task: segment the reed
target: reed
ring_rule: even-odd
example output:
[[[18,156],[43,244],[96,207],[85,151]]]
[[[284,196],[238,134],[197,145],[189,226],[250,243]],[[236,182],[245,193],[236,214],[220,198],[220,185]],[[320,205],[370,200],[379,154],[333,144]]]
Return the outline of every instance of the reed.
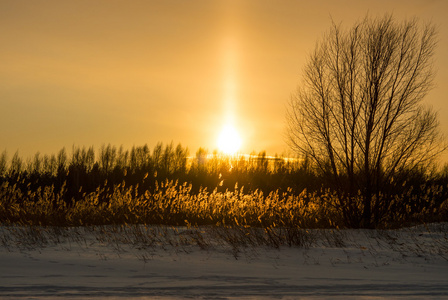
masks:
[[[306,160],[289,160],[279,157],[268,160],[265,153],[246,157],[220,157],[215,153],[210,155],[203,149],[199,150],[195,158],[189,158],[187,149],[180,146],[157,144],[152,153],[147,146],[132,148],[131,152],[108,145],[102,147],[97,159],[93,148],[73,148],[71,156],[63,149],[56,155],[36,155],[25,163],[16,152],[8,165],[6,151],[0,157],[0,224],[46,225],[65,226],[119,224],[154,224],[170,226],[192,225],[233,226],[273,229],[285,229],[284,235],[294,236],[299,228],[343,228],[359,226],[363,204],[362,193],[350,197],[330,187],[325,187],[324,182]],[[397,180],[383,192],[373,196],[372,204],[375,209],[374,222],[377,228],[394,228],[418,223],[448,221],[448,170],[428,177],[423,171]]]
[[[221,192],[216,188],[210,192],[207,188],[201,188],[198,193],[192,191],[192,185],[186,183],[180,184],[176,181],[166,181],[156,183],[154,191],[141,194],[137,186],[127,186],[124,182],[116,186],[111,190],[107,189],[107,183],[93,192],[84,194],[79,200],[68,203],[64,200],[65,185],[57,193],[53,186],[39,188],[35,191],[27,190],[23,191],[16,185],[10,185],[5,181],[0,188],[0,218],[4,225],[18,224],[22,225],[65,226],[120,224],[146,224],[172,226],[199,226],[208,225],[226,227],[263,228],[269,232],[273,229],[283,229],[282,234],[294,240],[297,229],[310,228],[346,228],[343,212],[338,205],[339,201],[336,194],[326,190],[319,193],[304,191],[298,195],[286,192],[275,191],[268,194],[258,191],[247,193],[236,185],[234,189]],[[448,214],[448,200],[439,205],[432,199],[434,193],[440,191],[441,187],[431,186],[426,189],[426,194],[418,200],[424,203],[425,209],[416,212],[409,206],[399,209],[399,204],[403,199],[396,197],[392,205],[396,210],[381,222],[382,227],[395,227],[405,224],[447,220],[442,218]],[[107,198],[103,197],[106,191],[110,193]],[[361,205],[361,198],[357,205]]]

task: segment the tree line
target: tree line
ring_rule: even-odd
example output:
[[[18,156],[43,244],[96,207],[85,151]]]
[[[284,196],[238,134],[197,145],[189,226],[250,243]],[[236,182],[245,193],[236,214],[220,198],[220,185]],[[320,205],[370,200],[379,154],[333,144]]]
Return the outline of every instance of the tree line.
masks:
[[[67,191],[64,196],[67,202],[80,199],[85,195],[96,190],[100,187],[105,187],[105,198],[107,198],[107,191],[120,184],[137,187],[137,192],[142,193],[154,190],[157,182],[169,181],[174,180],[179,182],[191,184],[195,193],[201,188],[225,190],[234,188],[235,184],[245,188],[247,192],[258,190],[266,193],[277,190],[289,190],[300,193],[305,188],[314,190],[320,188],[319,179],[311,171],[306,160],[291,159],[280,156],[268,157],[265,151],[251,155],[229,156],[221,155],[216,151],[210,153],[201,147],[194,156],[190,156],[189,149],[180,145],[158,143],[152,150],[146,145],[133,147],[129,150],[111,145],[103,145],[97,151],[92,147],[73,147],[70,153],[64,147],[57,154],[43,155],[38,152],[32,157],[25,160],[16,152],[9,160],[6,150],[0,155],[0,180],[11,185],[15,184],[22,189],[33,191],[46,186],[54,186],[55,194],[63,188]]]
[[[339,221],[334,223],[341,226],[354,227],[362,226],[362,192],[357,193],[349,204],[339,195],[337,190],[328,185],[328,179],[309,158],[305,157],[292,159],[280,156],[268,157],[265,151],[252,155],[228,156],[221,155],[215,151],[211,153],[201,148],[191,157],[188,148],[179,145],[158,143],[152,150],[146,145],[133,147],[129,150],[111,145],[104,145],[97,150],[92,147],[73,147],[70,153],[63,147],[57,154],[45,155],[37,153],[31,158],[23,160],[16,151],[10,160],[5,150],[0,157],[0,199],[5,206],[11,197],[19,205],[22,198],[28,203],[33,201],[38,202],[47,199],[62,199],[69,206],[88,199],[90,195],[95,195],[99,205],[106,203],[111,204],[117,197],[114,193],[121,191],[131,192],[136,199],[158,197],[161,187],[172,186],[180,189],[186,183],[189,187],[185,200],[194,195],[204,195],[204,188],[215,195],[229,191],[234,195],[245,195],[265,206],[266,199],[277,199],[278,203],[271,203],[276,207],[283,207],[291,199],[300,199],[303,207],[309,209],[318,205],[315,209],[321,213],[314,222],[323,222],[329,211],[337,212]],[[381,190],[381,195],[373,201],[387,202],[389,210],[381,212],[381,218],[376,222],[375,226],[400,220],[406,220],[407,216],[414,216],[429,209],[431,213],[425,212],[425,218],[445,220],[448,216],[443,216],[448,210],[445,206],[448,198],[448,168],[441,170],[417,169],[399,174]],[[296,219],[299,225],[306,219]],[[61,204],[55,202],[53,206]]]

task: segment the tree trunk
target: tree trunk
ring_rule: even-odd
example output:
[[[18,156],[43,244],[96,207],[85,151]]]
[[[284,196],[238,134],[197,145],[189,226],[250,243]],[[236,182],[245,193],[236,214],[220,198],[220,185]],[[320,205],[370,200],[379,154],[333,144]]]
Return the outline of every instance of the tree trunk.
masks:
[[[364,196],[363,203],[363,213],[362,218],[361,227],[366,228],[370,228],[372,227],[371,220],[371,211],[372,193],[370,187],[370,183],[368,183],[367,186]]]

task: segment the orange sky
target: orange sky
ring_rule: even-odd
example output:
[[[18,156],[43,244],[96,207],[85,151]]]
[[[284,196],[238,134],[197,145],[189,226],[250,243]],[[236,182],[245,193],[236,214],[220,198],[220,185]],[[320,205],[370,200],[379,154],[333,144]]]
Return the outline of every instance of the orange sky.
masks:
[[[44,1],[0,0],[0,151],[6,149],[10,157],[17,149],[24,157],[37,153],[54,153],[64,147],[70,150],[72,145],[97,147],[109,143],[127,148],[147,143],[151,148],[158,142],[168,143],[172,141],[188,146],[192,155],[200,147],[214,150],[220,130],[226,122],[232,122],[242,137],[242,152],[266,150],[270,155],[290,153],[284,137],[286,105],[300,80],[302,68],[315,43],[330,26],[331,18],[348,26],[368,13],[374,16],[392,12],[397,19],[415,16],[425,21],[432,20],[439,28],[436,87],[426,99],[438,113],[443,131],[448,137],[448,57],[448,0],[325,1],[272,0],[234,1],[193,0],[125,1],[106,0]]]

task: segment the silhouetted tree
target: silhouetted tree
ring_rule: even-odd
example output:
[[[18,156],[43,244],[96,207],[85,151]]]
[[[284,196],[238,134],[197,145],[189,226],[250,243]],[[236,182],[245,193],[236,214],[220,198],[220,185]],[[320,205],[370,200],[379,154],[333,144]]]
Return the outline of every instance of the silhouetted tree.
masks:
[[[16,151],[13,157],[12,157],[9,169],[9,173],[11,177],[20,175],[22,173],[23,169],[23,162],[20,156],[18,151]]]
[[[390,16],[375,19],[367,17],[347,31],[333,23],[330,30],[317,45],[305,68],[303,81],[297,92],[291,100],[287,116],[290,147],[299,153],[310,158],[316,167],[341,194],[341,208],[358,207],[350,211],[351,217],[362,226],[369,227],[380,218],[381,212],[388,209],[387,201],[379,202],[380,192],[391,182],[398,173],[409,172],[426,166],[442,149],[442,138],[439,132],[436,114],[421,103],[433,84],[433,56],[437,41],[435,28],[431,23],[421,26],[415,19],[398,23]],[[362,205],[354,204],[358,191],[362,192]]]
[[[0,178],[2,178],[6,175],[7,169],[7,154],[6,150],[4,150],[1,155],[0,158]]]

